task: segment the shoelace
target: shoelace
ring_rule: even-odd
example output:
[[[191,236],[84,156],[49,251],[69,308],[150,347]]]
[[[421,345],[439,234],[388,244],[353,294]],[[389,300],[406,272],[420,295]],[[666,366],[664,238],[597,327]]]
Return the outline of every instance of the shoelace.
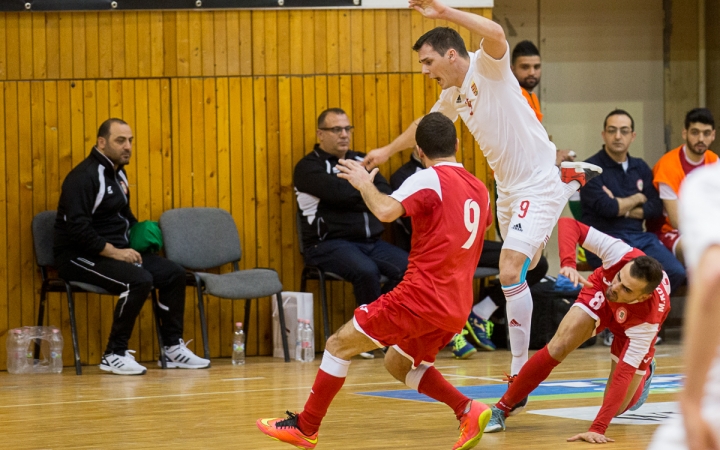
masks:
[[[468,332],[467,330],[463,329],[461,333],[456,335],[453,340],[453,347],[455,350],[459,349],[465,345],[466,345],[466,340],[464,337]]]
[[[298,428],[298,419],[296,414],[289,411],[285,411],[288,418],[281,421],[278,421],[275,425],[276,428],[284,428],[288,427],[293,428]]]
[[[505,378],[502,380],[509,383],[512,383],[517,375],[510,376],[509,374],[505,373]]]
[[[492,321],[488,320],[487,320],[485,325],[486,335],[488,339],[491,338],[493,331],[494,327],[494,323]]]

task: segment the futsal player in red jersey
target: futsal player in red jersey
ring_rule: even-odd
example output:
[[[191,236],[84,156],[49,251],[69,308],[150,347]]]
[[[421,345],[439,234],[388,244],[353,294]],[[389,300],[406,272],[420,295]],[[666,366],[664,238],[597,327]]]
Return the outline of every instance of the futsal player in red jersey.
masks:
[[[611,370],[602,406],[588,432],[572,436],[568,441],[580,440],[595,443],[613,442],[604,434],[612,418],[626,411],[638,409],[646,401],[655,366],[654,357],[656,336],[670,309],[670,287],[668,278],[659,262],[627,244],[572,219],[564,218],[557,223],[561,261],[561,274],[584,286],[573,306],[562,321],[555,335],[549,343],[530,358],[498,403],[492,407],[492,417],[484,432],[501,431],[505,429],[505,420],[514,405],[526,397],[574,350],[586,340],[608,327],[615,337],[611,349]],[[576,242],[601,257],[603,264],[585,280],[576,270],[575,255]]]
[[[490,409],[484,404],[472,401],[447,382],[433,364],[437,354],[465,324],[473,302],[472,280],[482,248],[484,234],[491,221],[488,192],[482,182],[465,170],[455,157],[458,145],[455,128],[451,120],[440,113],[431,113],[423,118],[416,131],[417,150],[425,169],[409,177],[398,190],[388,196],[379,192],[371,182],[378,169],[368,172],[358,161],[340,160],[338,176],[347,179],[362,195],[368,207],[381,221],[391,222],[402,216],[411,216],[413,231],[409,265],[401,284],[368,305],[362,305],[355,310],[353,319],[341,327],[326,343],[326,349],[314,384],[303,411],[298,414],[288,412],[286,418],[260,419],[256,424],[262,432],[275,439],[303,448],[314,448],[317,443],[319,426],[331,402],[344,383],[352,356],[388,345],[385,367],[396,379],[451,408],[460,422],[460,436],[453,449],[471,449],[479,442],[490,416]]]

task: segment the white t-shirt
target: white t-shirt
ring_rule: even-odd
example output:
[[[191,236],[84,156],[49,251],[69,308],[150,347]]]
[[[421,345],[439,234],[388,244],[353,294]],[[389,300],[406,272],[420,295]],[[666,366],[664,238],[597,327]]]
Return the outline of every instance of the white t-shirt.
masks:
[[[683,238],[683,250],[685,261],[689,271],[695,270],[703,253],[709,246],[720,243],[720,232],[717,227],[720,222],[720,164],[712,164],[692,171],[686,178],[681,186],[679,200],[680,231]]]
[[[548,178],[559,176],[555,164],[556,147],[550,140],[546,131],[522,94],[520,86],[510,67],[508,50],[500,60],[496,60],[485,53],[481,47],[477,52],[470,54],[470,66],[462,86],[445,89],[431,111],[442,113],[454,121],[460,116],[478,143],[495,175],[498,189],[507,192],[525,189],[532,186],[545,183]]]

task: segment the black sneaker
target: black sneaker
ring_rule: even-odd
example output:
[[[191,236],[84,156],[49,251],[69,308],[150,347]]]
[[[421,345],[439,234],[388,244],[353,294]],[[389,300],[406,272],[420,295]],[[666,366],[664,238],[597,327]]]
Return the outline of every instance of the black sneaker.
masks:
[[[514,416],[521,413],[525,411],[528,400],[528,396],[523,399],[515,404],[508,414],[508,416]],[[510,376],[506,374],[506,380],[508,383],[508,389],[515,379],[517,375]]]

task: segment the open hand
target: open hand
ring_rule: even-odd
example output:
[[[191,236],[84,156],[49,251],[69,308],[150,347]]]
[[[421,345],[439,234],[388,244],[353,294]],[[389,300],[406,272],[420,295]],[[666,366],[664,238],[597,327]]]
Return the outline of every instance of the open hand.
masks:
[[[445,10],[446,6],[440,2],[435,0],[409,0],[409,7],[414,9],[426,17],[432,19],[440,18],[440,17]]]
[[[559,272],[561,274],[568,278],[573,283],[576,288],[579,283],[586,287],[593,287],[592,283],[588,282],[575,268],[567,267],[567,266],[561,268]]]
[[[614,440],[605,436],[605,435],[593,432],[584,432],[567,439],[568,443],[569,442],[583,441],[595,444],[602,444],[610,442],[615,442]]]
[[[357,161],[348,159],[340,159],[336,167],[339,171],[338,177],[347,180],[358,190],[363,184],[368,183],[372,184],[375,176],[379,172],[379,168],[375,168],[369,173],[364,166]]]

